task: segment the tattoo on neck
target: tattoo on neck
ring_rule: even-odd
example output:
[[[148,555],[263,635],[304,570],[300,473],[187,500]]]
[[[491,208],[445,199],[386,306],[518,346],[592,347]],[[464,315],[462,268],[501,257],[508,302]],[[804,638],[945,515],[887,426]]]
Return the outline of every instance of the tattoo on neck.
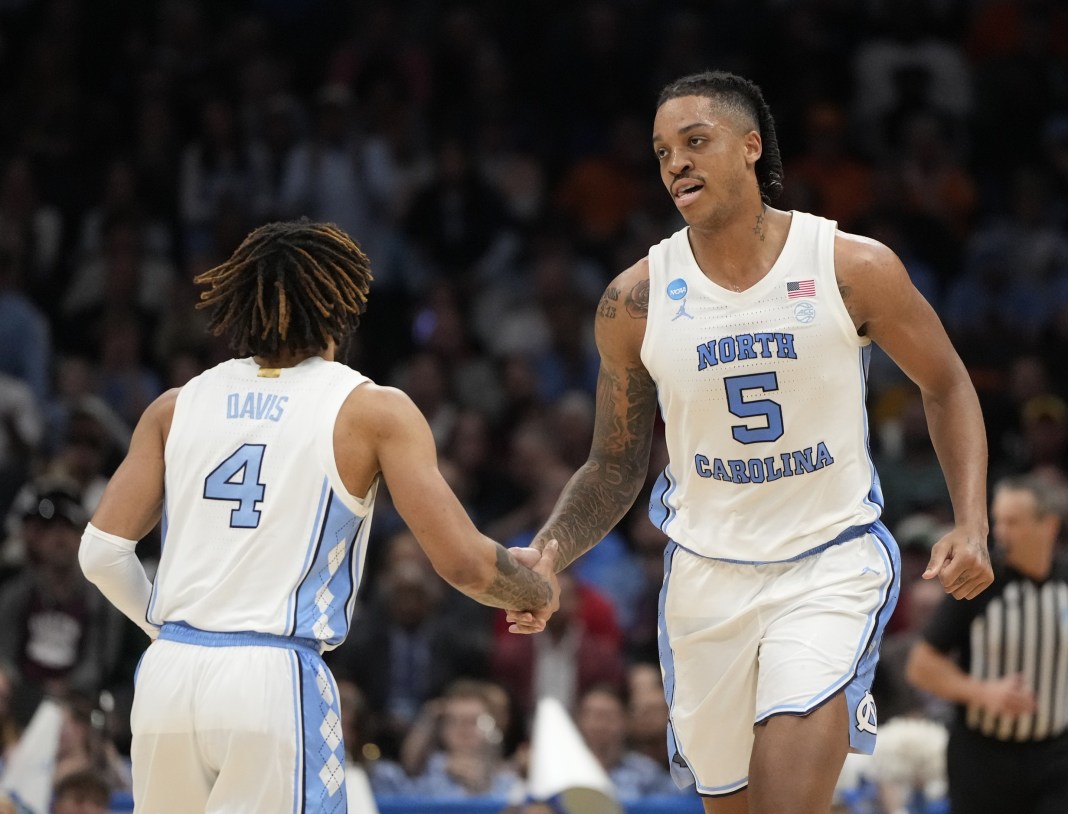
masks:
[[[755,224],[752,231],[756,234],[761,242],[765,241],[766,237],[763,226],[766,214],[766,206],[762,206],[762,211],[757,215]]]

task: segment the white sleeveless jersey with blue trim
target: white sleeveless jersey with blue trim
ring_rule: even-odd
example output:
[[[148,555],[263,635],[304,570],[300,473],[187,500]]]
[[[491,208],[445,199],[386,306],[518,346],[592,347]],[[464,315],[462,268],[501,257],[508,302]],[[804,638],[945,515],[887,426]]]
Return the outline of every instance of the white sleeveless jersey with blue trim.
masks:
[[[340,407],[354,388],[369,380],[342,364],[313,357],[294,367],[281,369],[275,377],[261,376],[259,366],[251,358],[227,361],[190,380],[179,392],[165,449],[165,494],[162,553],[147,617],[152,623],[181,622],[210,631],[251,631],[315,639],[324,650],[339,645],[348,632],[363,568],[377,482],[363,499],[348,495],[341,481],[333,453],[333,432]]]
[[[731,292],[711,282],[696,265],[685,228],[650,249],[648,261],[650,282],[648,320],[640,357],[656,383],[670,461],[654,488],[650,505],[651,520],[681,546],[703,556],[748,562],[767,562],[793,559],[879,518],[883,501],[869,451],[865,396],[870,341],[858,336],[839,293],[834,271],[835,222],[795,211],[781,255],[764,278],[745,292]]]

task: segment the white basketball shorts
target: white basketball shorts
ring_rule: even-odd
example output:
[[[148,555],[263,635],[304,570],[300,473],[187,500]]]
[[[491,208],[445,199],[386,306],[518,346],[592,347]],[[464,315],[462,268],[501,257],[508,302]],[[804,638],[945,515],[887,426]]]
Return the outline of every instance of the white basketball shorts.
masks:
[[[850,743],[853,751],[870,754],[874,748],[877,718],[870,691],[882,633],[895,606],[900,586],[900,559],[897,545],[882,523],[876,523],[853,536],[790,562],[754,564],[702,558],[670,542],[665,553],[665,579],[660,600],[660,653],[670,714],[668,737],[672,774],[680,788],[695,784],[700,795],[723,796],[747,787],[755,725],[777,714],[806,715],[840,691],[844,691],[850,714]]]
[[[164,625],[158,640],[149,646],[137,671],[131,720],[132,738],[131,754],[135,813],[143,814],[345,814],[344,749],[336,684],[313,641],[251,633],[212,633],[173,623]]]

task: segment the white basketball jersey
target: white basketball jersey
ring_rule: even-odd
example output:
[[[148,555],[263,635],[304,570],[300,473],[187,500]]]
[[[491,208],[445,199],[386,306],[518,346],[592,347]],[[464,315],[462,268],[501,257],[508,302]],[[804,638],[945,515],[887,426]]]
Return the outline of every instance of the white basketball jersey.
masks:
[[[192,379],[179,393],[165,450],[165,495],[162,554],[147,615],[151,623],[181,622],[209,631],[251,631],[316,639],[325,650],[340,644],[348,632],[364,562],[376,484],[363,499],[348,495],[341,481],[333,453],[333,433],[339,409],[353,389],[368,379],[342,364],[315,357],[266,377],[252,359],[229,360]]]
[[[866,381],[870,341],[858,336],[838,291],[833,262],[835,223],[795,211],[782,253],[763,280],[744,292],[731,292],[711,282],[696,265],[685,228],[649,250],[649,320],[640,356],[655,381],[665,426],[669,464],[654,488],[649,512],[654,523],[681,546],[703,556],[748,562],[766,562],[793,559],[879,518],[882,498],[867,442]]]

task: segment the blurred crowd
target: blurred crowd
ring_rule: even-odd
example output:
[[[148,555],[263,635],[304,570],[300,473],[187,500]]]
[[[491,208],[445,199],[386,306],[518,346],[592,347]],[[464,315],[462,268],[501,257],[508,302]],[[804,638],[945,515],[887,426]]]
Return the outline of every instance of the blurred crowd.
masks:
[[[127,785],[128,710],[134,666],[147,641],[82,579],[76,560],[79,535],[146,404],[229,354],[206,330],[191,277],[225,259],[250,229],[266,221],[302,216],[339,223],[369,252],[375,277],[368,309],[344,359],[374,379],[406,390],[429,419],[448,480],[482,529],[507,545],[526,545],[589,448],[598,360],[592,341],[593,309],[608,280],[682,225],[660,182],[649,144],[656,93],[668,80],[710,67],[736,71],[760,83],[776,118],[785,168],[785,196],[776,205],[815,212],[893,247],[945,323],[976,383],[987,420],[992,476],[1029,471],[1068,483],[1068,10],[1055,0],[624,0],[522,3],[365,0],[210,2],[202,0],[5,0],[0,3],[0,517],[7,517],[0,553],[0,754],[14,743],[42,695],[66,699],[63,776],[104,778],[112,791]],[[562,578],[562,609],[540,637],[509,637],[502,616],[447,590],[388,504],[381,499],[353,634],[329,659],[349,701],[349,750],[375,790],[443,795],[498,794],[523,774],[531,710],[539,697],[560,698],[622,793],[635,796],[668,791],[663,701],[656,664],[656,611],[665,539],[647,520],[644,496],[621,525]],[[911,593],[928,548],[952,515],[917,390],[877,353],[870,370],[870,436],[885,495],[885,518],[905,551],[902,599],[892,627],[907,638],[927,601]],[[158,534],[138,547],[149,570],[158,552]],[[662,443],[654,443],[649,486],[665,463]],[[915,701],[894,696],[880,710],[915,711]]]

